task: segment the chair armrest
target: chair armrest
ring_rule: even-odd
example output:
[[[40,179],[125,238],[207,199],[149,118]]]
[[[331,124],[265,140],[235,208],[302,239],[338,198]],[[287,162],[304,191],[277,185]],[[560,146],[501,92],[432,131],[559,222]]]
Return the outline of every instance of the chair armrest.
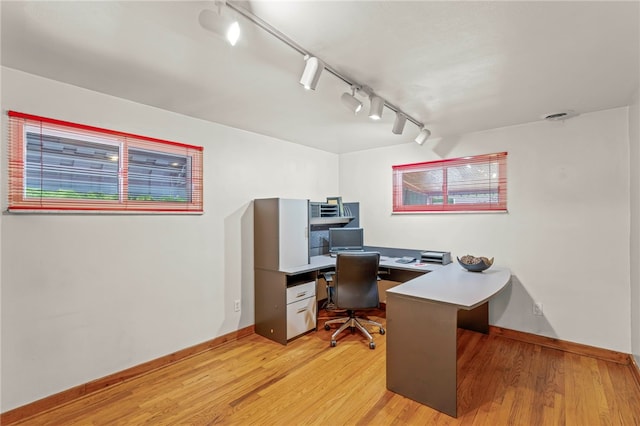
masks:
[[[327,283],[333,282],[333,277],[335,274],[335,272],[333,271],[329,272],[327,272],[323,273],[324,278]]]

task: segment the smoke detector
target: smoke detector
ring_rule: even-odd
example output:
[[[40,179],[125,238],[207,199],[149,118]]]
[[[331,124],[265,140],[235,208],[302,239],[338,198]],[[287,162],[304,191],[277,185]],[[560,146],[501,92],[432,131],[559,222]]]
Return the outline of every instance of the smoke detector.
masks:
[[[546,114],[542,115],[541,118],[548,121],[559,121],[568,119],[574,117],[578,115],[579,114],[572,110],[562,110],[564,111],[559,111],[554,113]]]

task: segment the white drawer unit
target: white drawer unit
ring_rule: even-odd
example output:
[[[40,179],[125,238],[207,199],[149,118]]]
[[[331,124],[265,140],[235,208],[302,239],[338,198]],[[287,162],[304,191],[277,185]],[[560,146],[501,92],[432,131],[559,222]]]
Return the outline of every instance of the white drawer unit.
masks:
[[[315,295],[315,291],[316,287],[315,281],[305,283],[292,286],[287,288],[287,304],[301,300]]]
[[[316,312],[317,306],[315,294],[316,285],[315,280],[311,282],[305,283],[293,286],[287,288],[287,341],[316,327]]]

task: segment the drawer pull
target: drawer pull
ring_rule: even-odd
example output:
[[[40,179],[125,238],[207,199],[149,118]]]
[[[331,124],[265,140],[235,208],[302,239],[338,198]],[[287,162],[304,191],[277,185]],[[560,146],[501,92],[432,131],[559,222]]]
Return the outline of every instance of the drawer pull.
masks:
[[[306,307],[304,307],[299,309],[298,308],[297,313],[301,313],[306,311],[309,309]]]
[[[307,292],[305,290],[304,292],[298,293],[296,296],[296,298],[298,298],[306,296]]]

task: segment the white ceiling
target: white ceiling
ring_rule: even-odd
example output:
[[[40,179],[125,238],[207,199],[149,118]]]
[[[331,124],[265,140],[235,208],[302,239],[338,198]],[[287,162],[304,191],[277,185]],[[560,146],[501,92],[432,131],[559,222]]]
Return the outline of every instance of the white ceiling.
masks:
[[[639,88],[640,3],[636,1],[501,2],[405,1],[255,1],[234,3],[247,9],[346,76],[372,89],[433,131],[432,139],[452,137],[464,133],[540,120],[542,115],[568,109],[581,113],[628,105]],[[409,121],[402,136],[391,133],[395,113],[385,108],[383,119],[375,123],[367,118],[368,102],[357,117],[344,108],[338,98],[349,86],[325,70],[315,91],[305,91],[298,83],[304,64],[302,55],[240,16],[244,38],[233,48],[198,24],[199,11],[213,7],[213,2],[169,1],[2,1],[1,55],[2,65],[141,103],[332,152],[341,153],[412,142],[419,129]]]

